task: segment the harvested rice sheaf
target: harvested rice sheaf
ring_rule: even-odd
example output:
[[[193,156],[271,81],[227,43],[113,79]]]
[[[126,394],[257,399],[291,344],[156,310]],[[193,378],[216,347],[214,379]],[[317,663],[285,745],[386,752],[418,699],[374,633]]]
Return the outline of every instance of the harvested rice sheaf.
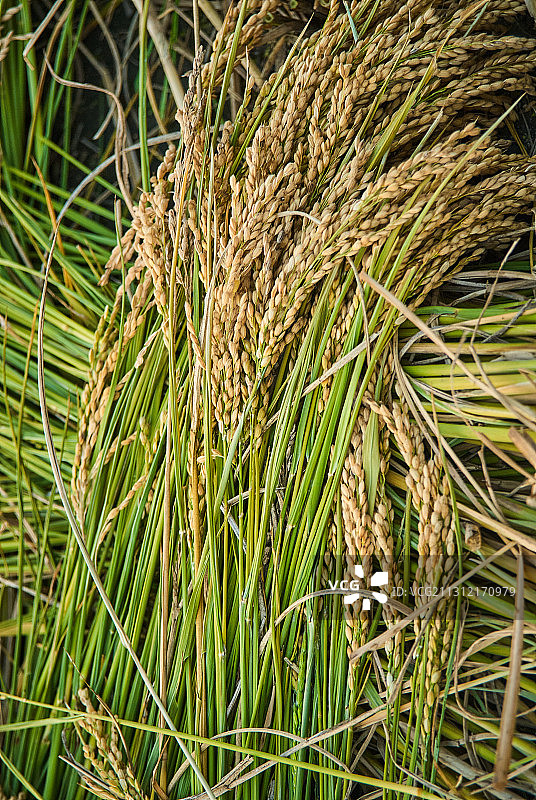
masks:
[[[209,392],[200,392],[195,378],[189,388],[193,398],[189,455],[190,526],[205,525],[203,449],[197,438],[201,418],[208,413],[214,433],[229,447],[246,411],[253,424],[252,442],[259,446],[270,433],[267,424],[281,384],[281,365],[292,366],[321,296],[334,314],[322,357],[322,374],[342,358],[350,330],[363,342],[380,333],[381,349],[374,363],[365,361],[356,422],[345,459],[330,525],[336,551],[335,509],[340,499],[344,553],[349,576],[357,563],[388,572],[389,587],[400,586],[391,501],[385,485],[393,447],[407,466],[407,486],[418,521],[418,565],[414,586],[445,586],[455,563],[455,534],[449,483],[440,456],[428,453],[426,441],[397,392],[394,314],[367,282],[371,277],[412,309],[466,265],[491,249],[501,249],[527,228],[536,189],[536,161],[514,151],[506,129],[516,118],[515,102],[535,95],[536,40],[510,33],[525,4],[511,0],[474,4],[412,0],[404,4],[352,2],[343,13],[333,2],[321,29],[306,33],[295,43],[283,67],[259,86],[249,77],[236,119],[222,123],[215,110],[221,86],[229,84],[229,62],[248,70],[248,54],[260,45],[280,1],[255,1],[231,5],[207,66],[197,59],[184,106],[178,116],[183,136],[179,149],[169,148],[148,192],[141,196],[130,231],[112,255],[104,280],[124,262],[130,263],[125,286],[136,286],[121,342],[111,334],[122,299],[122,286],[110,318],[101,322],[92,356],[91,380],[84,394],[72,493],[82,520],[96,470],[94,453],[120,348],[133,339],[148,305],[155,304],[162,317],[161,337],[169,348],[175,319],[184,318],[195,376],[208,371]],[[424,730],[430,732],[441,677],[451,648],[454,610],[446,598],[427,633],[427,656],[419,661],[425,694]],[[348,655],[367,640],[371,616],[358,608],[347,613]],[[144,433],[148,455],[139,481],[145,482],[164,424],[158,431]],[[332,377],[325,379],[315,408],[319,418],[328,411]],[[380,467],[372,481],[365,454],[373,441]],[[398,637],[388,645],[393,672],[400,659]],[[396,620],[396,612],[386,606],[383,615],[388,626]],[[149,342],[143,342],[137,364],[142,364]],[[114,520],[108,514],[103,537]]]

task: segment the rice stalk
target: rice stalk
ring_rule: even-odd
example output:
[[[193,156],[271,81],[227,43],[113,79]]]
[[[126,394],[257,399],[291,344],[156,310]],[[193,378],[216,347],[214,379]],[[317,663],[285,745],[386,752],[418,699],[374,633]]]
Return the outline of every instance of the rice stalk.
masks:
[[[459,701],[460,685],[500,688],[509,649],[492,636],[511,624],[512,598],[489,593],[470,599],[463,646],[481,659],[464,669],[453,659],[462,627],[460,604],[448,598],[403,631],[404,606],[342,607],[340,597],[315,594],[361,565],[368,579],[377,568],[388,573],[388,594],[399,588],[409,605],[409,588],[443,588],[498,549],[493,530],[531,531],[533,507],[506,494],[498,465],[464,458],[484,429],[497,459],[503,450],[519,465],[507,428],[532,416],[531,365],[490,361],[513,340],[520,352],[534,332],[530,306],[519,313],[519,300],[483,310],[466,302],[434,310],[422,304],[488,251],[501,248],[528,225],[535,181],[533,161],[505,142],[504,113],[523,91],[532,94],[533,41],[507,32],[523,4],[504,0],[468,8],[453,2],[439,8],[417,0],[394,12],[384,4],[353,2],[343,15],[332,2],[322,29],[302,36],[283,65],[257,92],[250,79],[235,121],[221,124],[233,69],[247,63],[247,52],[260,44],[278,3],[232,4],[207,66],[198,54],[179,118],[183,134],[178,150],[171,146],[105,269],[100,290],[116,292],[107,311],[100,307],[80,409],[76,446],[70,437],[71,495],[88,547],[122,623],[155,687],[164,668],[169,711],[179,731],[198,736],[196,756],[211,787],[223,781],[244,797],[342,797],[351,780],[380,788],[386,797],[446,795],[460,770],[445,743],[474,732],[478,758],[461,796],[490,789],[482,763],[492,764],[494,751],[478,732],[494,732],[477,698],[468,713]],[[113,630],[70,540],[60,567],[56,609],[42,608],[43,632],[28,661],[24,695],[47,702],[70,703],[86,682],[120,718],[134,719],[134,727],[123,731],[137,775],[128,785],[146,793],[163,754],[164,732],[142,728],[160,719],[131,663],[112,642]],[[42,777],[49,755],[26,722],[43,720],[43,710],[18,707],[20,733],[8,731],[8,753],[48,797],[73,796],[77,777],[62,766]],[[384,286],[403,306],[435,320],[465,366],[442,359],[436,371],[410,359],[434,356],[435,341],[422,342],[366,278]],[[171,737],[162,785],[179,797],[200,788]],[[124,763],[104,738],[99,753],[78,748],[113,795]],[[515,787],[534,786],[531,743],[514,735]],[[471,580],[508,586],[517,567],[506,551]],[[466,506],[486,520],[472,546],[462,551],[460,533]],[[274,730],[324,745],[324,753],[302,747],[293,761]],[[348,662],[384,628],[391,633],[377,660],[370,653]],[[520,678],[525,703],[534,691],[527,643]],[[232,759],[213,737],[229,733],[243,755]],[[161,590],[164,538],[169,542],[170,586]],[[49,733],[52,758],[63,748],[58,724]],[[419,655],[412,677],[403,673],[413,646]],[[170,618],[167,647],[162,648],[161,617]],[[353,768],[335,776],[331,757]],[[483,628],[475,627],[476,608],[485,611]],[[258,754],[281,759],[270,770]],[[470,325],[477,337],[463,350]],[[341,366],[309,391],[342,358]],[[386,702],[396,685],[396,705]]]

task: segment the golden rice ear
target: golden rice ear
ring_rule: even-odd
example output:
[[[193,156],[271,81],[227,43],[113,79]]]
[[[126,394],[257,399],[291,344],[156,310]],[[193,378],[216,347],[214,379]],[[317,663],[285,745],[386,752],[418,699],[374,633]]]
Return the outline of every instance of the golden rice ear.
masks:
[[[536,4],[535,0],[525,0],[526,5],[528,11],[532,17],[536,19]]]

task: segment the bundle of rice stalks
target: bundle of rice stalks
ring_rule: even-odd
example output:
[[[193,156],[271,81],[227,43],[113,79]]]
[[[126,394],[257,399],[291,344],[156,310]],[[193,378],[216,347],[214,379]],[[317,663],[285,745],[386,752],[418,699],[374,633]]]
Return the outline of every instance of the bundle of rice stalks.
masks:
[[[9,792],[22,784],[45,797],[73,797],[80,775],[90,791],[104,797],[170,796],[315,797],[375,796],[394,797],[524,797],[535,789],[534,748],[523,727],[531,724],[533,645],[523,640],[521,588],[525,579],[525,605],[534,608],[534,507],[521,499],[535,481],[525,464],[531,437],[500,439],[507,423],[535,432],[532,355],[522,380],[512,380],[510,364],[490,360],[509,349],[507,322],[519,307],[482,308],[418,307],[487,251],[501,250],[528,230],[536,180],[535,161],[513,150],[507,135],[522,95],[534,95],[535,41],[509,32],[524,6],[511,0],[472,4],[411,0],[397,10],[382,2],[331,3],[321,30],[300,36],[280,69],[257,89],[249,76],[235,119],[223,122],[233,69],[246,68],[280,3],[270,0],[231,5],[207,66],[198,53],[179,120],[182,133],[179,148],[170,147],[99,282],[118,291],[96,328],[87,384],[82,395],[70,493],[74,532],[59,571],[55,605],[42,608],[40,634],[13,660],[10,723],[4,727]],[[418,328],[440,359],[436,374],[419,360]],[[469,429],[499,462],[468,460]],[[513,469],[529,475],[518,500],[507,499]],[[463,351],[466,329],[497,338],[495,351],[474,340]],[[497,720],[505,693],[505,711],[522,714],[517,733]],[[464,703],[461,694],[488,685],[493,691]],[[515,334],[530,354],[534,328]],[[126,651],[137,651],[144,675]],[[184,759],[185,741],[196,762]],[[359,576],[350,596],[343,588]],[[511,757],[513,776],[504,793]]]

